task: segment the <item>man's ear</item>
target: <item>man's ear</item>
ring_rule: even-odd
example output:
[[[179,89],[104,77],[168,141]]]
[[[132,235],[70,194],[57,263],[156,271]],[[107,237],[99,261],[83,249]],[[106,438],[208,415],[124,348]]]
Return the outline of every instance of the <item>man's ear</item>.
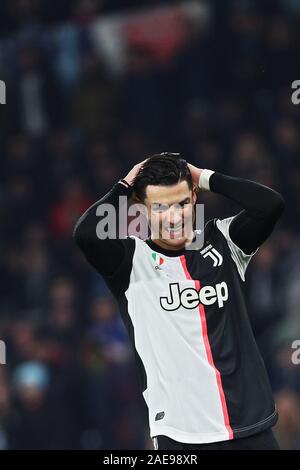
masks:
[[[197,200],[198,194],[200,190],[201,189],[197,186],[194,186],[193,189],[192,196],[193,204],[195,204]]]
[[[135,192],[133,192],[131,198],[134,203],[142,203],[142,202],[137,196]]]
[[[140,198],[139,199],[133,191],[131,198],[133,204],[140,204],[140,209],[142,214],[147,217],[147,209],[145,205]]]

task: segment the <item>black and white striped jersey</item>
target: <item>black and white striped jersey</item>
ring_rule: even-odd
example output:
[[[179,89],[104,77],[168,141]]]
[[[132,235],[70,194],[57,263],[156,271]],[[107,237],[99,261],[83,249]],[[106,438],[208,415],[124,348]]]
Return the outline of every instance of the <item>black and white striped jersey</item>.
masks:
[[[75,229],[75,238],[89,261],[103,276],[108,286],[116,298],[133,347],[141,379],[143,395],[148,407],[150,436],[164,435],[182,443],[209,443],[242,437],[257,433],[273,425],[277,419],[277,413],[266,371],[252,332],[243,293],[246,268],[255,252],[271,231],[283,208],[282,198],[276,192],[258,184],[218,174],[211,176],[211,189],[234,199],[242,199],[243,211],[235,217],[210,220],[205,224],[203,245],[194,250],[169,251],[161,248],[150,239],[145,241],[133,236],[118,240],[97,240],[92,232],[97,222],[95,212],[98,205],[109,199],[113,203],[115,195],[126,194],[126,189],[117,183],[111,193],[90,208],[79,221]],[[254,213],[254,192],[260,199],[260,190],[268,199],[258,215]],[[232,183],[243,185],[244,195],[232,197]],[[256,231],[252,234],[253,242],[248,242],[249,232],[254,226]],[[109,256],[113,257],[113,268],[107,260]],[[248,239],[244,232],[245,224],[248,231]],[[112,250],[117,250],[117,257],[112,255]],[[229,179],[231,190],[227,187]]]

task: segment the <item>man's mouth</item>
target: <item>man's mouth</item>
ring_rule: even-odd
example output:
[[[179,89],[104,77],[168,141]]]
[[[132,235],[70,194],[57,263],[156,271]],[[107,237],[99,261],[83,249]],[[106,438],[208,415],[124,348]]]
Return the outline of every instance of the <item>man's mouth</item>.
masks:
[[[167,225],[164,229],[168,232],[172,234],[178,233],[182,231],[184,227],[182,223],[179,224],[173,227],[168,227]]]

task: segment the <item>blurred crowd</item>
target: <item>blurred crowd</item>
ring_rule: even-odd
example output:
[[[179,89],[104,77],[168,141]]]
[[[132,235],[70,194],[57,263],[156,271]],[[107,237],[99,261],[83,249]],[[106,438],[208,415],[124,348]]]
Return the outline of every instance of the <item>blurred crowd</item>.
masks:
[[[39,28],[56,25],[64,21],[73,21],[79,24],[85,24],[96,18],[100,15],[113,12],[127,11],[138,7],[157,6],[165,4],[176,3],[168,0],[139,0],[138,6],[136,0],[63,0],[58,3],[51,0],[2,0],[0,4],[0,36],[4,37],[13,32],[19,32],[26,29]]]
[[[187,40],[167,64],[156,62],[147,48],[137,47],[129,49],[124,70],[119,75],[113,75],[97,52],[88,28],[90,19],[107,12],[108,6],[131,7],[134,1],[67,1],[58,2],[15,1],[1,2],[1,13],[0,76],[7,84],[7,105],[0,105],[0,339],[6,343],[6,365],[0,365],[0,449],[150,449],[146,410],[139,388],[132,352],[117,307],[101,277],[88,266],[72,239],[72,230],[77,219],[90,204],[102,196],[137,163],[153,152],[180,151],[192,164],[231,175],[252,179],[280,191],[286,200],[285,213],[272,236],[259,250],[249,266],[245,291],[252,325],[270,377],[280,414],[276,434],[283,449],[300,449],[300,366],[292,363],[292,342],[300,338],[299,306],[300,302],[300,136],[298,130],[300,107],[291,102],[291,83],[300,77],[298,56],[300,44],[299,22],[293,2],[245,1],[207,1],[210,20],[206,28],[187,23]],[[205,193],[205,218],[226,217],[238,212],[239,208],[220,196]],[[61,32],[61,45],[52,46],[53,22],[66,21],[80,25],[75,39]],[[27,31],[20,45],[16,38],[22,28]],[[40,40],[40,28],[50,31]]]

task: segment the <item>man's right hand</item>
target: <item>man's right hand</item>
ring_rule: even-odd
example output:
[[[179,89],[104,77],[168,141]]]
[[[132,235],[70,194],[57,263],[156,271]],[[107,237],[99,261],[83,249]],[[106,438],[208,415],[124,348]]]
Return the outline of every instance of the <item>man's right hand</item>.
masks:
[[[135,165],[126,176],[127,177],[123,178],[131,187],[134,180],[140,169],[143,165],[148,159],[148,158],[143,161]],[[121,184],[126,185],[121,182]]]

